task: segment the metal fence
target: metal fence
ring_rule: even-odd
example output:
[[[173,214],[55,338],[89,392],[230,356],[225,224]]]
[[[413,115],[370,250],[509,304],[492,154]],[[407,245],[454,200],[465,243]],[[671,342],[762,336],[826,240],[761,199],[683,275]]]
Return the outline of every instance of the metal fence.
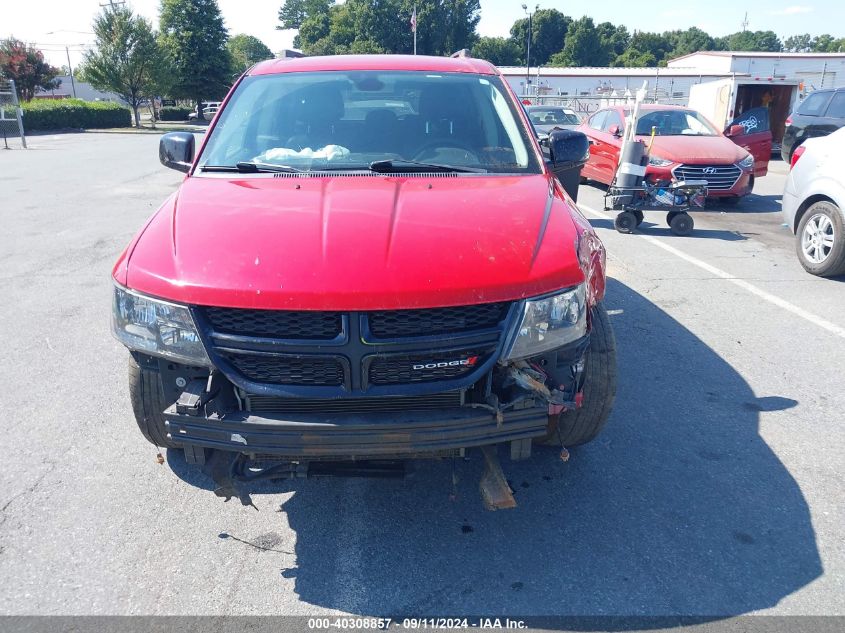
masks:
[[[8,142],[9,138],[19,137],[23,148],[27,147],[23,126],[22,117],[22,111],[20,107],[14,82],[0,79],[0,133],[3,137],[3,147],[9,149]]]
[[[538,94],[524,95],[519,97],[524,103],[528,102],[532,105],[542,105],[563,107],[573,110],[582,118],[590,115],[600,109],[617,105],[634,105],[635,97],[632,92],[626,91],[622,96],[615,93],[602,95],[568,95]],[[674,98],[662,91],[647,91],[643,103],[654,103],[680,105],[686,105],[686,98]]]

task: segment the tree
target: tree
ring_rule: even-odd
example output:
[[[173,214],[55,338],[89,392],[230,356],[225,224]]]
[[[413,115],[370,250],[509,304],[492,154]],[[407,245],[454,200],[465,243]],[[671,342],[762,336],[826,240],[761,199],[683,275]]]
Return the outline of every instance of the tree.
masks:
[[[285,18],[284,24],[300,24],[295,44],[307,54],[339,54],[363,52],[410,53],[413,49],[413,35],[410,24],[410,18],[415,4],[417,11],[417,41],[419,54],[446,55],[463,48],[471,48],[477,38],[475,31],[480,15],[479,0],[416,0],[381,0],[377,3],[370,0],[348,0],[341,5],[311,0],[289,0],[280,11],[288,10],[292,13]]]
[[[783,49],[788,52],[809,52],[813,50],[813,38],[809,33],[798,35],[794,35],[787,38],[783,41]]]
[[[330,6],[334,4],[334,0],[285,0],[279,10],[278,19],[282,23],[275,28],[280,30],[295,29],[299,29],[306,18],[318,14],[328,14]]]
[[[617,67],[648,67],[657,65],[657,60],[652,52],[643,52],[629,47],[624,53],[618,56],[613,61],[611,65]]]
[[[519,64],[520,54],[519,48],[512,39],[501,37],[481,37],[476,42],[472,49],[472,57],[484,59],[498,66],[512,66]]]
[[[228,35],[216,0],[162,0],[160,15],[160,38],[165,50],[172,61],[172,96],[194,99],[198,105],[203,99],[223,97],[233,82],[232,60],[226,45]]]
[[[570,25],[563,50],[553,55],[549,61],[552,65],[569,66],[600,66],[607,63],[605,50],[603,50],[599,34],[591,18],[584,16]]]
[[[33,98],[37,89],[50,90],[58,87],[62,83],[54,78],[59,74],[59,70],[44,61],[43,54],[40,50],[13,37],[0,41],[0,76],[15,81],[16,88],[22,101],[28,101]]]
[[[261,40],[253,36],[244,34],[239,34],[230,38],[227,43],[227,47],[231,56],[234,70],[242,73],[256,63],[264,60],[273,58],[273,53]]]
[[[563,49],[567,32],[573,20],[556,9],[541,9],[534,13],[531,20],[531,64],[541,66],[548,62],[552,55],[559,52]],[[518,48],[521,56],[520,62],[525,63],[524,55],[526,51],[528,22],[528,18],[522,18],[514,22],[510,30],[511,39]]]
[[[702,30],[696,27],[690,27],[689,29],[676,31],[668,33],[669,38],[673,45],[667,56],[669,58],[674,58],[686,55],[700,51],[706,51],[715,49],[715,40],[708,34]]]
[[[718,49],[749,52],[779,52],[783,49],[781,41],[773,31],[741,31],[717,39],[716,44]]]
[[[117,93],[133,110],[136,127],[141,127],[139,109],[142,101],[160,92],[166,75],[165,57],[158,45],[150,22],[143,17],[134,15],[131,9],[123,7],[107,7],[94,19],[95,49],[87,51],[84,56],[84,79],[98,89]]]
[[[630,41],[630,35],[626,27],[623,25],[616,26],[609,22],[604,22],[597,25],[596,29],[599,34],[602,47],[608,56],[608,60],[612,62],[615,58],[624,53],[628,48]]]
[[[639,31],[634,33],[631,37],[629,47],[640,54],[652,54],[656,64],[665,65],[665,61],[674,48],[672,39],[670,33],[663,33],[663,34]]]

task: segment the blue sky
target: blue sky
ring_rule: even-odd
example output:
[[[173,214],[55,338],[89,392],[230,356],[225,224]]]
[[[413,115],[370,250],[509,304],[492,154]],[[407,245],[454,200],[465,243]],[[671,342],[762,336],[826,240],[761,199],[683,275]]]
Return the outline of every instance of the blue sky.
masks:
[[[749,30],[773,30],[783,36],[807,32],[816,35],[826,32],[845,38],[845,3],[828,0],[783,1],[773,0],[752,0],[743,2],[719,0],[686,0],[682,3],[669,1],[636,3],[629,0],[605,0],[593,3],[555,0],[538,2],[542,8],[556,8],[576,18],[587,13],[597,22],[608,21],[625,25],[630,29],[660,31],[685,28],[695,25],[714,35],[722,35],[739,30],[744,14],[748,12]],[[19,38],[41,44],[50,63],[57,65],[67,64],[63,45],[70,45],[71,62],[75,65],[81,58],[81,50],[91,42],[90,24],[102,0],[41,0],[37,2],[2,0],[3,7],[0,11],[0,38],[12,34]],[[243,32],[257,36],[274,50],[291,46],[293,33],[274,30],[281,0],[218,0],[227,26],[232,34]],[[481,0],[482,14],[479,30],[482,35],[506,35],[513,21],[524,15],[522,8],[523,0]],[[157,23],[159,0],[129,0],[136,11]]]

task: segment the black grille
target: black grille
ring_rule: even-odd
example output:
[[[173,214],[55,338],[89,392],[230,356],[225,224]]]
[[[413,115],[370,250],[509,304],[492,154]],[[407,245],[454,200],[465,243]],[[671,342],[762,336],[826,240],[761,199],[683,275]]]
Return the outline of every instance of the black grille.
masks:
[[[723,191],[731,189],[737,181],[741,174],[741,170],[734,165],[680,165],[673,170],[674,177],[680,180],[706,180],[708,190],[719,191]]]
[[[332,340],[342,333],[342,314],[337,312],[257,310],[207,307],[201,308],[215,333],[297,340]]]
[[[456,379],[470,373],[485,360],[485,352],[469,351],[410,354],[401,354],[376,357],[371,360],[368,371],[368,379],[371,384],[378,385],[406,384]]]
[[[224,358],[230,362],[244,377],[254,382],[285,385],[326,386],[339,386],[344,384],[344,372],[342,362],[337,357],[260,355],[254,354],[223,354]]]
[[[280,397],[247,395],[247,406],[249,411],[259,413],[298,413],[339,414],[393,412],[400,412],[448,408],[461,406],[461,391],[448,392],[421,396],[333,399],[285,398]]]
[[[481,329],[495,328],[506,315],[508,307],[507,303],[495,303],[466,306],[412,310],[376,311],[368,314],[370,330],[376,336],[381,338],[434,335],[463,332]]]

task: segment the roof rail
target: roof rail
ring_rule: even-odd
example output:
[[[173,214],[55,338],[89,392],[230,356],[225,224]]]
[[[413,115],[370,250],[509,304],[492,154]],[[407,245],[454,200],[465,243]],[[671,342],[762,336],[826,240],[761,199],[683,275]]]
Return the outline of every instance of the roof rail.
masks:
[[[472,57],[469,49],[464,48],[450,55],[451,58],[470,58]]]

